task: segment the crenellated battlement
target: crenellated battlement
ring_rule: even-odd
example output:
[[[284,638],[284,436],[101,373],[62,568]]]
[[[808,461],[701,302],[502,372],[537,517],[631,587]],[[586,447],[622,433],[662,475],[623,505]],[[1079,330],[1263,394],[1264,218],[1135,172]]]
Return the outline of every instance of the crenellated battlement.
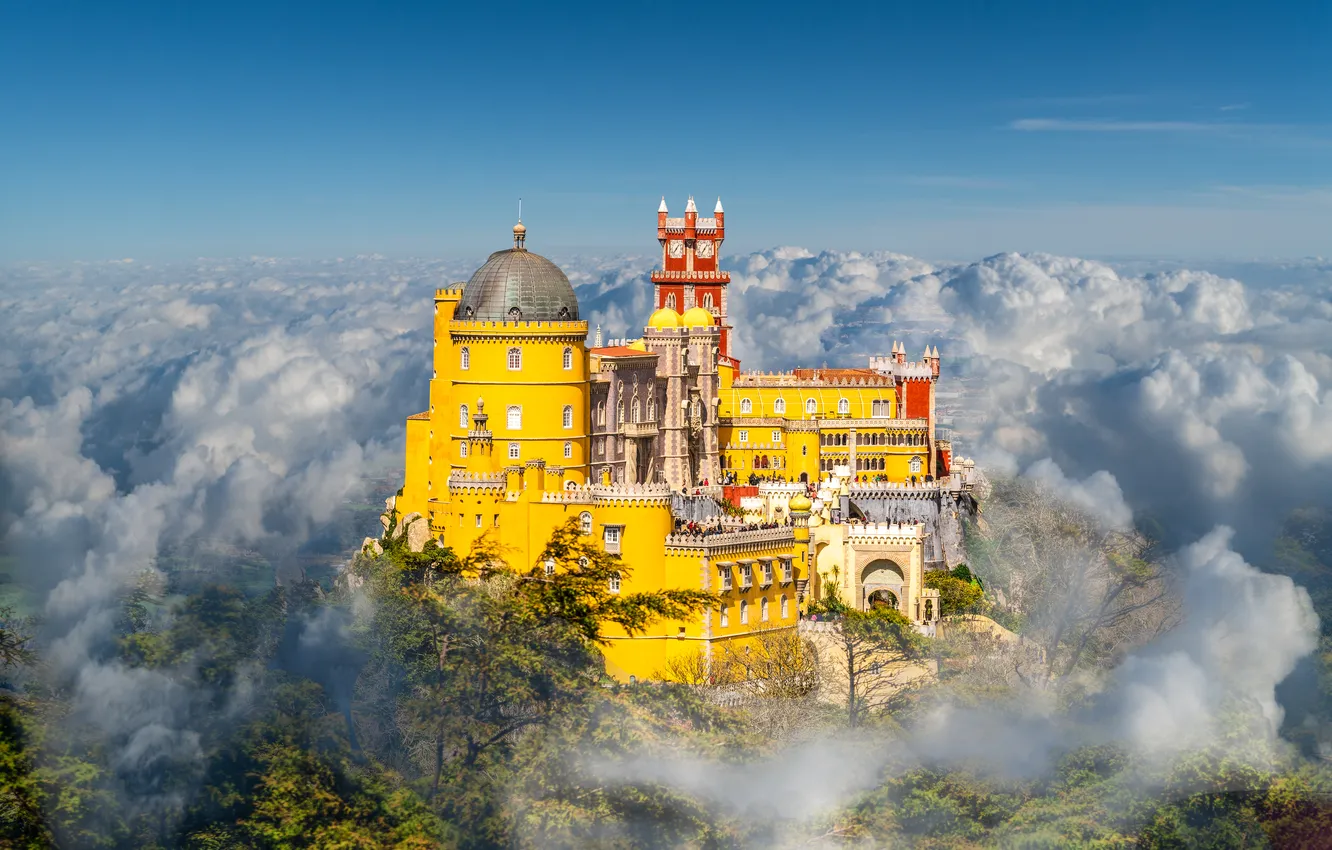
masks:
[[[872,545],[879,544],[914,545],[925,538],[926,532],[924,523],[905,524],[889,523],[863,524],[852,523],[847,526],[847,538],[854,545]]]
[[[669,549],[681,549],[702,550],[711,554],[734,554],[751,549],[763,549],[785,544],[795,545],[794,528],[790,526],[782,526],[777,528],[727,530],[706,534],[674,533],[665,537],[665,546]]]

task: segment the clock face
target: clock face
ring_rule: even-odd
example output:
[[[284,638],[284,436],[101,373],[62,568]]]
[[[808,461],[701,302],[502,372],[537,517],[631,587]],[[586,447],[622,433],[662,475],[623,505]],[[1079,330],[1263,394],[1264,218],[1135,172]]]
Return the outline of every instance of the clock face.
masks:
[[[714,244],[711,240],[701,240],[696,243],[696,256],[700,258],[709,258],[713,256]]]
[[[668,244],[668,253],[670,257],[675,258],[683,257],[684,253],[684,244],[682,240],[670,240]]]

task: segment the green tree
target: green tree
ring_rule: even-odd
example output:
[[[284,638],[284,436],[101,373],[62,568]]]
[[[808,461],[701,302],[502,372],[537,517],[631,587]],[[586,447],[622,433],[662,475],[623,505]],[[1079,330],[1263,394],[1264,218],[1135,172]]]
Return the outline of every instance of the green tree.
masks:
[[[847,724],[853,728],[898,705],[902,695],[917,684],[910,668],[925,655],[926,642],[909,619],[891,607],[880,607],[867,611],[847,610],[831,640],[831,646],[826,654],[828,667],[823,679],[832,688],[843,689]]]
[[[945,616],[957,615],[978,610],[984,599],[984,589],[974,580],[965,579],[941,570],[926,572],[923,584],[928,588],[938,589],[940,596],[941,614]]]

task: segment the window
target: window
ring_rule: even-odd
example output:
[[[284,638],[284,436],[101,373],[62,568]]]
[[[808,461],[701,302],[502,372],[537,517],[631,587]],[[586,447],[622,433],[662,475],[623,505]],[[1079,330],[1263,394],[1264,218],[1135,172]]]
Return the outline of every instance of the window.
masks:
[[[739,443],[744,443],[748,442],[748,430],[741,430],[737,432],[737,439]]]
[[[506,415],[507,428],[512,431],[521,430],[522,424],[522,406],[514,405],[507,406],[507,417]]]
[[[811,415],[815,414],[817,411],[817,403],[815,399],[811,398],[806,400],[805,405],[805,410],[806,414]]]
[[[599,457],[604,457],[605,453],[605,444],[606,442],[605,437],[597,441],[597,453]]]
[[[782,560],[782,567],[783,581],[787,583],[791,582],[793,579],[792,560]]]
[[[555,562],[552,560],[547,560],[544,565],[545,576],[553,576],[555,569]]]
[[[656,412],[655,397],[649,397],[647,407],[647,422],[656,422]]]
[[[566,405],[563,407],[562,418],[562,426],[566,429],[571,429],[573,426],[573,409],[571,405]]]
[[[565,442],[563,448],[563,457],[566,459],[572,459],[572,442]]]
[[[913,456],[910,461],[909,467],[912,474],[919,474],[922,470],[922,459],[918,456]]]
[[[746,600],[741,600],[740,605],[740,621],[743,625],[748,623],[748,604]]]
[[[891,400],[874,400],[872,403],[872,416],[875,417],[887,418],[891,417]]]
[[[581,569],[586,569],[589,564],[588,558],[584,556],[578,559],[578,564]]]
[[[722,591],[730,591],[733,587],[733,582],[732,573],[729,565],[720,566],[721,586]]]
[[[838,402],[838,411],[839,415],[846,415],[850,413],[850,403],[848,398],[840,398]]]
[[[520,370],[522,367],[522,356],[521,349],[517,347],[510,347],[507,353],[507,364],[509,370]]]
[[[621,589],[621,577],[617,572],[610,575],[608,582],[608,588],[611,593],[619,593]]]
[[[720,611],[720,626],[724,628],[729,626],[729,621],[728,606],[721,606]]]
[[[760,622],[766,622],[769,620],[769,608],[768,599],[765,597],[760,600]]]
[[[784,399],[779,398],[774,401],[774,413],[781,415],[786,413],[786,404]]]
[[[460,349],[460,370],[470,370],[470,348],[465,346]]]
[[[801,449],[801,453],[802,457],[807,456],[808,452],[808,446],[804,446],[802,445]]]
[[[459,427],[464,430],[467,430],[470,426],[470,422],[469,409],[468,405],[464,404],[459,407]]]
[[[667,295],[664,306],[668,309],[676,310],[676,298],[674,292]]]
[[[704,309],[711,311],[714,306],[714,301],[711,293],[706,293],[703,297],[702,305]]]
[[[520,458],[520,444],[515,442],[508,443],[508,458],[516,460]]]
[[[593,518],[590,512],[582,512],[579,517],[580,523],[580,532],[585,535],[590,535],[593,530]]]
[[[500,514],[494,514],[492,523],[494,527],[498,528],[500,524]]]
[[[782,436],[782,432],[779,430],[773,430],[771,433],[771,443],[777,444],[781,442]]]
[[[606,526],[604,530],[604,548],[607,553],[616,554],[620,553],[621,531],[621,526]]]
[[[740,405],[740,410],[741,414],[748,414],[752,413],[752,401],[748,398],[742,398]]]
[[[563,349],[562,362],[562,368],[566,370],[571,370],[573,367],[573,353],[572,348],[568,347]]]
[[[773,580],[773,568],[771,562],[764,562],[762,566],[763,582],[764,586],[771,585]]]
[[[482,528],[482,514],[475,514],[475,528]]]
[[[467,442],[460,442],[460,458],[468,458],[469,446]]]
[[[641,407],[639,399],[635,397],[632,402],[631,407],[631,420],[633,424],[639,424],[641,420]]]
[[[784,595],[780,597],[780,617],[785,620],[789,615],[788,604],[788,598]]]
[[[751,586],[752,582],[752,564],[743,564],[740,566],[741,576],[741,586],[746,588]]]

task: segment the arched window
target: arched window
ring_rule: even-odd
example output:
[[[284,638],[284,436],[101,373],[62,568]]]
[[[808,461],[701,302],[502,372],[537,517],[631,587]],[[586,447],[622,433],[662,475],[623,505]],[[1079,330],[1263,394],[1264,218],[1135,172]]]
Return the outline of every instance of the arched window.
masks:
[[[741,414],[748,414],[752,413],[752,401],[748,398],[742,398],[740,405],[740,410]]]
[[[597,410],[597,424],[603,426],[605,425],[605,402],[599,400]]]
[[[510,347],[507,353],[507,365],[509,370],[521,370],[522,366],[522,353],[520,348],[516,347]]]
[[[811,415],[815,414],[817,411],[817,403],[815,399],[811,398],[806,400],[805,405],[805,410],[806,414]]]
[[[664,306],[668,309],[676,310],[676,298],[674,293],[669,293],[666,298],[665,304]]]
[[[562,428],[569,429],[573,428],[573,408],[570,404],[563,407],[562,418]]]
[[[593,518],[591,513],[586,511],[581,513],[579,517],[581,534],[590,535],[593,531]]]
[[[652,422],[656,421],[656,405],[654,396],[650,396],[647,405],[647,421]]]
[[[780,615],[783,620],[789,617],[788,605],[788,599],[784,594],[780,598]]]
[[[636,396],[632,401],[631,408],[632,422],[637,425],[641,420],[641,405],[639,400]]]
[[[612,573],[608,580],[608,590],[613,593],[619,593],[621,589],[621,576],[617,573]]]
[[[729,615],[727,606],[724,605],[720,607],[719,623],[721,627],[729,627]]]
[[[704,293],[702,305],[704,309],[711,311],[714,306],[714,301],[711,293]]]
[[[464,430],[469,429],[470,425],[469,409],[468,405],[464,404],[460,406],[459,413],[459,427]]]
[[[548,559],[544,565],[544,570],[547,577],[554,575],[555,569],[555,561]]]
[[[520,430],[522,426],[522,407],[514,404],[507,407],[507,415],[506,420],[507,428],[512,431]]]
[[[508,459],[520,459],[520,443],[513,442],[508,444]]]
[[[459,445],[460,451],[460,457],[464,459],[468,457],[469,448],[469,444],[463,440]]]
[[[572,348],[568,347],[563,349],[562,364],[562,368],[566,370],[571,370],[573,367],[573,353]]]
[[[774,401],[773,409],[775,413],[779,415],[785,414],[786,410],[786,404],[784,399],[779,398]]]
[[[839,415],[846,415],[850,413],[850,400],[844,397],[839,399],[838,404],[838,411]]]
[[[563,456],[566,460],[572,458],[572,442],[565,442],[563,448]]]
[[[465,346],[460,349],[460,370],[470,370],[470,348]]]
[[[913,456],[910,461],[909,466],[911,474],[919,474],[922,469],[922,459],[918,456]]]
[[[746,600],[740,600],[740,621],[743,625],[748,623],[748,604]]]
[[[769,606],[767,597],[763,597],[760,601],[760,622],[766,622],[769,620]]]

